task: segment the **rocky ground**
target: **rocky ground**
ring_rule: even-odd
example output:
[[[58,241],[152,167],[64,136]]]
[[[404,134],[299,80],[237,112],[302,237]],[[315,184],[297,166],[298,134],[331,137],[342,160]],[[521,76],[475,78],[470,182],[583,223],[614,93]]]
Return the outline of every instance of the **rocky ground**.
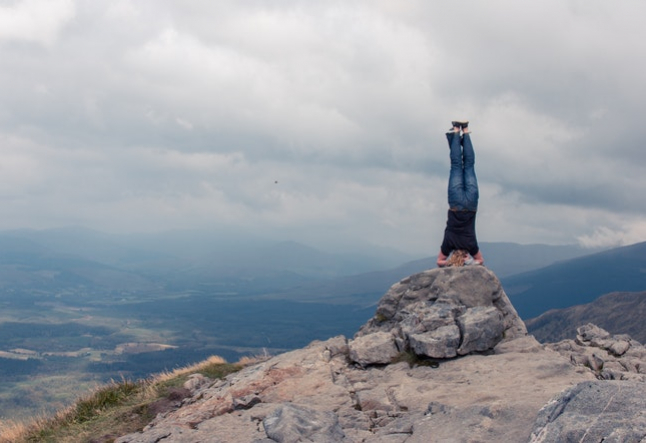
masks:
[[[189,442],[256,443],[323,442],[425,443],[432,442],[610,442],[646,442],[646,360],[643,346],[627,337],[612,337],[592,325],[581,330],[576,342],[545,346],[528,335],[494,274],[482,267],[433,269],[410,277],[397,284],[382,298],[376,314],[351,341],[341,336],[268,359],[215,383],[195,373],[185,387],[192,393],[173,409],[160,415],[142,432],[121,437],[116,443]]]

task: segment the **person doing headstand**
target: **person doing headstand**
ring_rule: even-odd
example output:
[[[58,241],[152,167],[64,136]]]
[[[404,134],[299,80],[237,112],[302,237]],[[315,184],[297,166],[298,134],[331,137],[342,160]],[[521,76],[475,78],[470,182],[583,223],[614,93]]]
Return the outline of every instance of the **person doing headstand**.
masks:
[[[479,248],[476,236],[475,225],[479,194],[478,185],[475,170],[475,155],[468,126],[468,121],[452,121],[453,128],[446,134],[449,145],[451,166],[448,185],[448,199],[449,209],[446,227],[437,260],[438,267],[451,266],[462,266],[466,264],[484,264],[484,260]]]

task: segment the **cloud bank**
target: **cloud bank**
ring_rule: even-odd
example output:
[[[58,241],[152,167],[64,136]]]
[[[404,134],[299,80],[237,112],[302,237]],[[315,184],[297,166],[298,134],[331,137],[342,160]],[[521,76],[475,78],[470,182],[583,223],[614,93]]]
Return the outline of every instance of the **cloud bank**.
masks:
[[[646,73],[644,30],[638,19],[646,13],[646,3],[630,0],[613,5],[599,0],[525,3],[498,0],[455,4],[433,1],[282,1],[218,2],[142,1],[6,0],[0,3],[0,198],[3,212],[0,229],[39,228],[80,225],[106,231],[135,232],[155,230],[235,227],[266,236],[289,237],[321,246],[366,242],[420,254],[434,254],[442,238],[447,206],[448,153],[444,133],[455,116],[471,119],[481,193],[477,230],[480,241],[565,244],[579,242],[588,246],[628,244],[646,239],[646,213],[645,130],[640,120],[646,91],[639,87]]]

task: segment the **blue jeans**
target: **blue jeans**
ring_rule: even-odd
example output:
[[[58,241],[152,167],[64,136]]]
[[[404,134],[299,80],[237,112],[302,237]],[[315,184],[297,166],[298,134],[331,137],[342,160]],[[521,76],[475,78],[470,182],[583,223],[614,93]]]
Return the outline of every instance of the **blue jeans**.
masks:
[[[448,199],[449,207],[456,210],[477,211],[479,193],[477,180],[475,172],[475,155],[469,133],[465,134],[461,137],[455,133],[447,133],[447,138],[449,143],[451,166],[448,187]]]

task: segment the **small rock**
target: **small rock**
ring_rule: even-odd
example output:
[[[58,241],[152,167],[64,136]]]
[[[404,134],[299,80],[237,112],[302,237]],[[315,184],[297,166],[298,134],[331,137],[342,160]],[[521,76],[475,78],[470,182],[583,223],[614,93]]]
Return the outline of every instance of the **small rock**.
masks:
[[[262,399],[258,395],[253,394],[237,398],[234,398],[232,402],[234,410],[245,410],[250,409],[257,404],[262,403]]]
[[[192,392],[196,391],[198,389],[202,386],[211,380],[207,378],[200,374],[191,374],[188,379],[183,385],[184,388]]]
[[[393,335],[388,332],[377,332],[353,339],[349,343],[349,355],[351,360],[363,366],[375,364],[388,364],[400,354],[395,343]]]
[[[589,341],[590,342],[602,340],[606,339],[611,335],[606,331],[593,324],[590,323],[577,328],[577,343],[584,345],[589,345]]]
[[[610,347],[608,348],[608,352],[609,351],[616,356],[621,356],[625,354],[631,346],[629,342],[624,340],[617,340],[619,341],[614,341]]]

